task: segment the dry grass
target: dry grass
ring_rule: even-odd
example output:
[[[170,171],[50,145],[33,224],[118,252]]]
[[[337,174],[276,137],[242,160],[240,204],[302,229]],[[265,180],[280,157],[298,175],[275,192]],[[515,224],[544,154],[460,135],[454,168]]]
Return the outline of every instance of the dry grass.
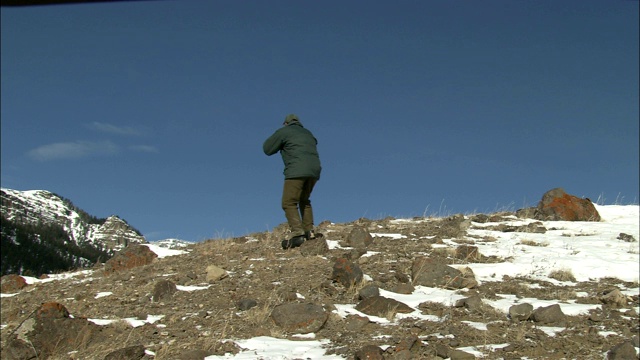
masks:
[[[357,301],[359,298],[359,293],[368,283],[368,281],[363,278],[358,282],[356,282],[349,287],[348,291],[351,298]]]
[[[549,277],[556,280],[561,281],[568,281],[575,282],[576,280],[570,269],[558,269],[550,272]]]
[[[545,241],[546,242],[538,242],[531,240],[527,239],[523,239],[518,243],[522,245],[541,247],[545,247],[549,245],[549,243]]]

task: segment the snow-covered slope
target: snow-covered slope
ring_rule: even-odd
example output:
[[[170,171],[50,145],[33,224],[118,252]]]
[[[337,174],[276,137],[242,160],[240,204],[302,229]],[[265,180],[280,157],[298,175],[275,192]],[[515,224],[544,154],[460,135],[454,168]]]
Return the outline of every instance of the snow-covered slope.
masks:
[[[96,245],[100,245],[109,249],[118,250],[132,243],[146,243],[145,238],[123,220],[115,216],[111,216],[105,220],[93,223],[79,213],[71,203],[48,191],[41,190],[21,191],[1,188],[1,212],[4,217],[12,221],[25,224],[55,223],[61,226],[69,236],[70,240],[79,244],[87,242]]]

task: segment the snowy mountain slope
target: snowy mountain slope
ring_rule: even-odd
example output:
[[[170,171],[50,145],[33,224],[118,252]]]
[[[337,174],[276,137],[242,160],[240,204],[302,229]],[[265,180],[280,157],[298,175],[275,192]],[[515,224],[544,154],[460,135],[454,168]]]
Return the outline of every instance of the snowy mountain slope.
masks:
[[[77,210],[71,203],[50,192],[42,190],[23,191],[1,188],[1,210],[2,216],[11,221],[24,224],[54,223],[60,225],[68,235],[70,240],[78,244],[87,243],[105,247],[112,250],[118,250],[132,243],[146,243],[145,238],[138,232],[124,221],[116,216],[101,220],[81,215],[82,210]]]

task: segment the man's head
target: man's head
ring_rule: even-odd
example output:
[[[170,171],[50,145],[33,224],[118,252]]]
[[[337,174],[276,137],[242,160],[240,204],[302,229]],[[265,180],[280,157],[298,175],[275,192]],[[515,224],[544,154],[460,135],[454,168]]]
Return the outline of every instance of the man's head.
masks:
[[[288,125],[294,122],[299,122],[299,119],[297,115],[294,114],[290,114],[285,117],[285,119],[283,125]]]

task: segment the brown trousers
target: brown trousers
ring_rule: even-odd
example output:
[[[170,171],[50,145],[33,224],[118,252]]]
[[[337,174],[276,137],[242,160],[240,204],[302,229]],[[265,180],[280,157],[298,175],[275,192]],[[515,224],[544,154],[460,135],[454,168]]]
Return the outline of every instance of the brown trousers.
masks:
[[[303,235],[308,231],[313,230],[314,223],[313,214],[310,198],[311,193],[317,181],[315,178],[308,177],[304,178],[285,179],[282,197],[282,207],[285,213],[291,232],[291,237]]]

